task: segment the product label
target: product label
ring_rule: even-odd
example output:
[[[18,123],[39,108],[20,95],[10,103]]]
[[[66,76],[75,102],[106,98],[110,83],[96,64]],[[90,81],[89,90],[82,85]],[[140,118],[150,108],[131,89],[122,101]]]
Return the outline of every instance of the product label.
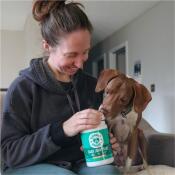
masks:
[[[86,160],[86,162],[94,162],[108,159],[113,157],[112,152],[112,151],[109,139],[108,129],[106,128],[101,130],[89,132],[83,133],[81,135],[81,139],[83,144],[83,148]]]

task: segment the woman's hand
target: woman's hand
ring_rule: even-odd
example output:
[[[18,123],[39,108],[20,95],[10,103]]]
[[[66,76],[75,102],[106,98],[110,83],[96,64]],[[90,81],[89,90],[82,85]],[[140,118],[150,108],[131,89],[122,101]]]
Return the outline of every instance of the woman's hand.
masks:
[[[113,153],[115,156],[117,152],[120,148],[120,146],[117,142],[117,140],[111,132],[110,135],[110,141],[112,148]]]
[[[69,119],[63,123],[63,129],[66,135],[70,137],[73,136],[74,136],[83,131],[86,130],[95,128],[100,124],[102,116],[102,113],[96,110],[92,109],[87,109],[76,113]]]

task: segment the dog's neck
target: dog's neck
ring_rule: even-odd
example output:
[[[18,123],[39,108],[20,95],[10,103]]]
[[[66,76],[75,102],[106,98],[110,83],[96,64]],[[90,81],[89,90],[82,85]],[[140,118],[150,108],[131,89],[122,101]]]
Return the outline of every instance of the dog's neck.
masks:
[[[111,118],[107,118],[107,123],[109,127],[110,131],[114,131],[112,130],[117,127],[119,132],[118,134],[116,131],[117,136],[119,134],[120,134],[120,138],[123,131],[125,136],[127,132],[128,134],[128,135],[133,132],[134,128],[137,127],[138,122],[139,118],[139,114],[135,112],[133,108],[124,116],[126,117],[123,117],[123,115],[121,113],[117,115],[117,116],[112,119]],[[125,130],[122,131],[122,130],[123,127],[128,128],[127,131]],[[120,122],[123,120],[123,121],[121,124]]]
[[[137,113],[132,109],[126,116],[127,124],[129,125],[130,129],[131,133],[132,132],[134,128],[137,124],[138,116],[139,118],[138,114],[139,113]]]
[[[132,110],[132,106],[130,106],[125,110],[121,111],[121,114],[123,118],[127,118],[127,114],[129,114]]]

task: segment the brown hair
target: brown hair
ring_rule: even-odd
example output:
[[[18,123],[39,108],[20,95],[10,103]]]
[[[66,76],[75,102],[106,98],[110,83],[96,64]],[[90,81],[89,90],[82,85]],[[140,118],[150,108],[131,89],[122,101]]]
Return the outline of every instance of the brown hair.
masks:
[[[93,28],[87,16],[83,11],[81,8],[83,5],[79,3],[71,2],[66,4],[66,0],[35,0],[33,6],[33,11],[32,9],[34,19],[40,22],[41,26],[41,32],[42,36],[47,42],[50,46],[55,47],[58,43],[59,45],[59,40],[63,35],[74,31],[80,29],[87,29],[91,34],[93,29]]]

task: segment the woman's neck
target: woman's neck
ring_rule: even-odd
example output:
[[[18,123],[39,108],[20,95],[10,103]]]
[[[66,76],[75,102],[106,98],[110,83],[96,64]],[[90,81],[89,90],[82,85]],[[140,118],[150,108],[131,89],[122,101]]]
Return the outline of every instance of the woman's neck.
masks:
[[[48,61],[47,62],[49,67],[52,71],[53,72],[56,79],[63,82],[70,82],[71,80],[70,76],[60,72],[52,63],[48,58]]]

